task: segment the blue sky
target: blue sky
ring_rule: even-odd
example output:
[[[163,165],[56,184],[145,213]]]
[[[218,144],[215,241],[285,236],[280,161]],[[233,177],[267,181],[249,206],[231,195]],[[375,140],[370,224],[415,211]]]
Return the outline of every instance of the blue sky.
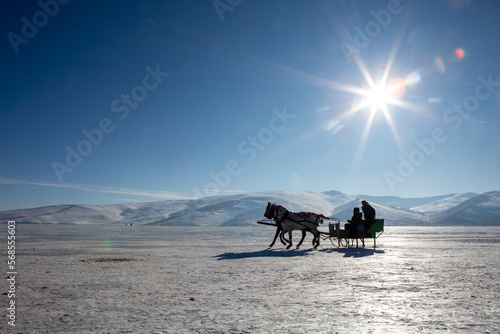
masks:
[[[254,1],[244,0],[194,1],[46,1],[5,4],[1,12],[2,32],[0,164],[0,210],[58,204],[100,204],[196,197],[254,191],[295,189],[313,191],[337,190],[345,193],[418,197],[470,191],[479,193],[500,189],[500,66],[497,59],[500,52],[500,4],[496,1],[393,1]]]

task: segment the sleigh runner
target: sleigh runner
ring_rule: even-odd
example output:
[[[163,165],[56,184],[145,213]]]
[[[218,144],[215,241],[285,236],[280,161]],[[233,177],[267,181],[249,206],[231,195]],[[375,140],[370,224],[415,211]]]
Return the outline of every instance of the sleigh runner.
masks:
[[[259,224],[276,226],[277,228],[273,241],[269,247],[273,247],[278,235],[281,242],[289,249],[292,245],[292,230],[302,230],[302,237],[300,241],[297,245],[297,249],[301,245],[305,237],[307,231],[314,235],[313,244],[314,248],[318,247],[321,239],[325,240],[329,239],[333,245],[337,244],[337,247],[353,247],[356,241],[356,247],[359,247],[359,240],[365,247],[365,239],[373,239],[375,249],[376,247],[376,240],[384,231],[384,219],[376,219],[367,231],[361,230],[354,233],[348,229],[342,229],[340,223],[344,220],[328,217],[323,215],[310,212],[291,212],[282,206],[277,204],[268,202],[265,213],[266,221],[258,221]],[[329,223],[328,228],[328,232],[318,230],[319,225],[325,220],[337,221],[334,223]],[[289,240],[284,237],[285,233],[289,233]]]

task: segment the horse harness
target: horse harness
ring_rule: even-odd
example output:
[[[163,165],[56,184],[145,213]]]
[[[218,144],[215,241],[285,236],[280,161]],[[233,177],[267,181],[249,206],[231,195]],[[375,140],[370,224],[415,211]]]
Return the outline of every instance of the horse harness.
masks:
[[[288,216],[292,213],[286,209],[285,208],[285,212],[281,218],[277,219],[276,220],[277,224],[280,224],[287,219],[293,221],[293,222],[306,227],[310,229],[305,223],[311,223],[317,226],[321,223],[322,223],[323,217],[324,216],[315,214],[313,215],[316,215],[316,219],[314,222],[309,220],[305,219],[298,221]],[[314,213],[304,213],[300,212],[302,213],[293,213],[293,216],[301,218],[308,218]]]

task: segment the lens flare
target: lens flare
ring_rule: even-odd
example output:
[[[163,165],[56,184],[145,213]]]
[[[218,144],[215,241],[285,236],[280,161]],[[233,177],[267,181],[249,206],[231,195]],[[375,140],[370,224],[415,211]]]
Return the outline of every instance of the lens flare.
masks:
[[[438,103],[442,102],[442,97],[429,97],[428,100],[428,102],[433,103]]]
[[[436,57],[435,60],[435,64],[436,68],[439,72],[443,74],[446,73],[446,67],[443,61],[440,57]]]
[[[407,85],[406,80],[405,80],[401,78],[395,78],[390,80],[388,85],[389,97],[401,97],[405,94]]]
[[[406,84],[411,87],[415,86],[416,85],[420,82],[421,78],[420,73],[417,71],[415,71],[411,73],[407,75],[406,74],[405,80]]]
[[[333,121],[328,125],[327,129],[333,133],[334,134],[338,133],[339,131],[343,129],[345,125],[339,121],[337,120],[338,121]]]
[[[459,59],[463,59],[465,55],[465,51],[461,48],[458,48],[454,50],[456,57]]]
[[[107,238],[103,240],[102,240],[99,245],[95,248],[93,249],[93,253],[98,254],[105,254],[111,252],[114,248],[114,246],[111,240]]]
[[[109,250],[113,250],[114,248],[112,241],[109,239],[105,239],[103,242],[104,249],[105,248]]]
[[[318,108],[317,107],[316,112],[325,112],[330,110],[330,106],[323,106],[325,107]]]
[[[167,219],[169,218],[169,214],[164,214],[164,218]]]

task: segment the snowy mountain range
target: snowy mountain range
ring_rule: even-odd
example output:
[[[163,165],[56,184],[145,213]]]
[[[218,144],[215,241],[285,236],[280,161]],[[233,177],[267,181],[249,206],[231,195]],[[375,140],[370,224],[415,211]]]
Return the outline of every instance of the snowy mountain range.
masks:
[[[387,225],[418,225],[422,224],[451,225],[500,225],[500,191],[494,191],[481,194],[470,193],[452,194],[434,197],[418,198],[407,198],[360,195],[355,196],[333,191],[318,193],[302,191],[266,191],[232,195],[218,196],[189,200],[178,200],[106,205],[58,205],[27,209],[0,211],[0,222],[5,223],[9,220],[14,220],[18,223],[67,224],[144,224],[167,225],[206,225],[215,226],[219,225],[236,226],[254,225],[258,220],[264,219],[263,215],[268,201],[280,204],[294,212],[304,211],[320,213],[326,216],[342,219],[350,219],[354,207],[359,207],[362,199],[367,200],[376,210],[378,218],[384,218]]]

